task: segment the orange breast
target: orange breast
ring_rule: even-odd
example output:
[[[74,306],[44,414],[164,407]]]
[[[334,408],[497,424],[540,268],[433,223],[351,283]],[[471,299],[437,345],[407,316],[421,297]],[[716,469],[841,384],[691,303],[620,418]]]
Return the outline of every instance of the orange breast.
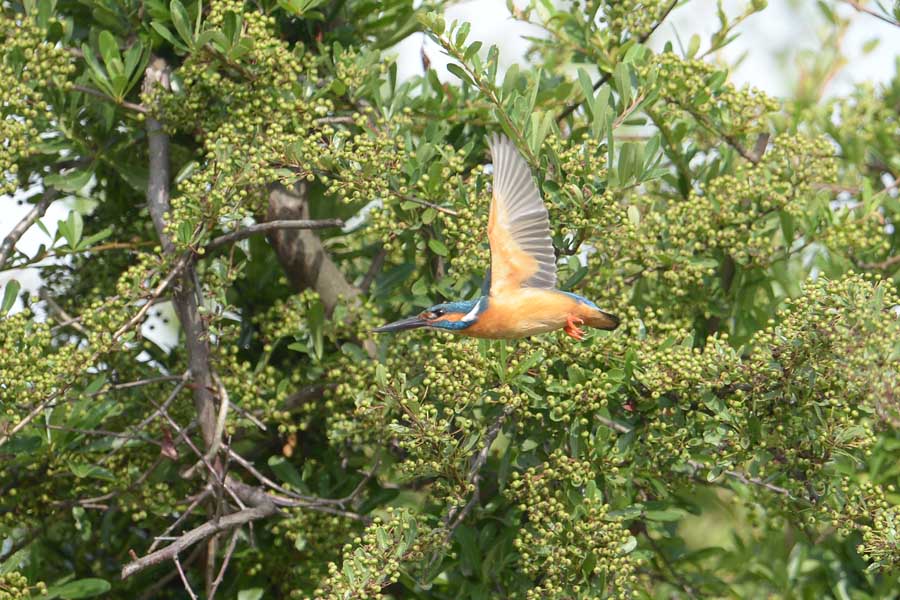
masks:
[[[565,327],[567,316],[581,314],[580,304],[574,299],[557,291],[533,288],[522,288],[497,296],[490,296],[487,308],[480,314],[477,322],[458,333],[466,336],[485,338],[519,338],[551,331]]]

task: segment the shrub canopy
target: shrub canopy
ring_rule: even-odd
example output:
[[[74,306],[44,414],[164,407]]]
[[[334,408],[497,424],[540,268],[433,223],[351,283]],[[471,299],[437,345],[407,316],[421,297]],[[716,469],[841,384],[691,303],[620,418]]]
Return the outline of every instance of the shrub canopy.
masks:
[[[4,314],[20,296],[25,307],[0,321],[0,598],[48,597],[199,597],[395,598],[800,597],[882,598],[897,593],[900,452],[897,195],[900,172],[900,74],[887,85],[861,85],[848,97],[823,98],[824,83],[845,61],[836,44],[850,23],[832,2],[819,3],[829,22],[825,51],[808,58],[796,94],[780,99],[732,83],[717,55],[741,21],[766,7],[754,0],[742,14],[725,14],[715,35],[655,52],[646,45],[677,4],[670,0],[611,0],[512,7],[512,18],[541,26],[525,63],[501,70],[498,50],[470,38],[468,23],[445,23],[440,2],[346,0],[31,0],[4,2],[0,24],[0,168],[6,193],[31,186],[33,209],[0,246],[0,269],[39,269],[41,293],[25,294],[5,272]],[[429,330],[373,338],[371,328],[443,300],[477,298],[489,259],[485,233],[490,196],[486,138],[498,130],[510,137],[530,164],[549,210],[562,285],[622,317],[622,327],[576,342],[560,333],[507,342],[471,340]],[[401,82],[391,47],[421,30],[452,58],[449,83],[422,50],[422,74]],[[34,256],[14,249],[21,234],[62,197],[71,211]],[[158,314],[169,316],[180,332],[172,346],[151,340]],[[896,26],[895,15],[868,10]]]

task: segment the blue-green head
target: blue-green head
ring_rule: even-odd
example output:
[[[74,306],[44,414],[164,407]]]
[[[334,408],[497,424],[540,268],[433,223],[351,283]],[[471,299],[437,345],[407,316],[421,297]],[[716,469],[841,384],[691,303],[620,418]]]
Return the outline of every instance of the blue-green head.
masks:
[[[470,326],[477,321],[478,317],[486,308],[488,300],[486,296],[474,300],[443,303],[435,305],[412,317],[393,322],[373,330],[376,333],[394,332],[424,327],[454,331],[462,330]]]

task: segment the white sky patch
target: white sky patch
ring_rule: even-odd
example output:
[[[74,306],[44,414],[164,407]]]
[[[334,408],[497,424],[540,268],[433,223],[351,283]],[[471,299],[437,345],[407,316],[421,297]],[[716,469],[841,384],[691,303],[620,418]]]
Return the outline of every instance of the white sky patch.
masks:
[[[49,232],[50,237],[36,224],[32,225],[17,242],[15,248],[30,257],[34,257],[42,244],[50,248],[57,229],[58,221],[66,219],[71,209],[73,197],[69,196],[59,199],[51,204],[40,221]],[[43,193],[43,186],[38,183],[26,189],[21,189],[12,195],[0,195],[0,239],[5,239],[16,225],[33,209],[35,203],[28,201]],[[14,279],[18,281],[21,287],[20,293],[25,292],[35,295],[41,286],[42,282],[39,268],[31,267],[22,269],[16,269],[0,272],[0,289],[4,288],[8,281]],[[20,296],[15,302],[10,312],[11,314],[21,311],[24,307]],[[11,253],[10,259],[16,255]]]

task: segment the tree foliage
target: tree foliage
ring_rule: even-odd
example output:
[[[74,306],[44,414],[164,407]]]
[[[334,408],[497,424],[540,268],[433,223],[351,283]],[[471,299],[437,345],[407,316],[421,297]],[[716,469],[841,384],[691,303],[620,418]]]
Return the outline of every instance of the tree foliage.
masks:
[[[498,49],[470,39],[468,23],[445,23],[441,3],[355,0],[30,0],[4,3],[0,32],[0,163],[4,191],[37,188],[33,210],[0,246],[0,269],[39,268],[43,287],[0,323],[0,597],[201,597],[394,598],[801,597],[883,598],[897,590],[900,339],[896,218],[900,177],[900,61],[891,82],[828,100],[823,84],[845,60],[836,49],[804,58],[797,92],[782,100],[733,84],[717,55],[741,21],[766,8],[755,0],[740,14],[720,13],[720,28],[711,38],[653,52],[647,44],[676,5],[671,0],[511,4],[512,18],[541,26],[525,64],[502,68]],[[479,295],[489,255],[485,237],[490,178],[486,139],[495,130],[510,136],[532,168],[550,211],[562,289],[577,291],[623,318],[619,331],[592,333],[582,344],[556,333],[505,343],[424,331],[374,339],[371,328],[426,305]],[[392,45],[421,30],[452,58],[447,79],[422,51],[422,75],[399,81]],[[34,256],[15,250],[17,238],[61,197],[71,211]],[[171,348],[148,340],[147,317],[168,304],[181,328]],[[849,24],[833,4],[821,3],[832,45]],[[5,314],[21,293],[11,278],[2,299]],[[866,9],[896,26],[896,16]]]

